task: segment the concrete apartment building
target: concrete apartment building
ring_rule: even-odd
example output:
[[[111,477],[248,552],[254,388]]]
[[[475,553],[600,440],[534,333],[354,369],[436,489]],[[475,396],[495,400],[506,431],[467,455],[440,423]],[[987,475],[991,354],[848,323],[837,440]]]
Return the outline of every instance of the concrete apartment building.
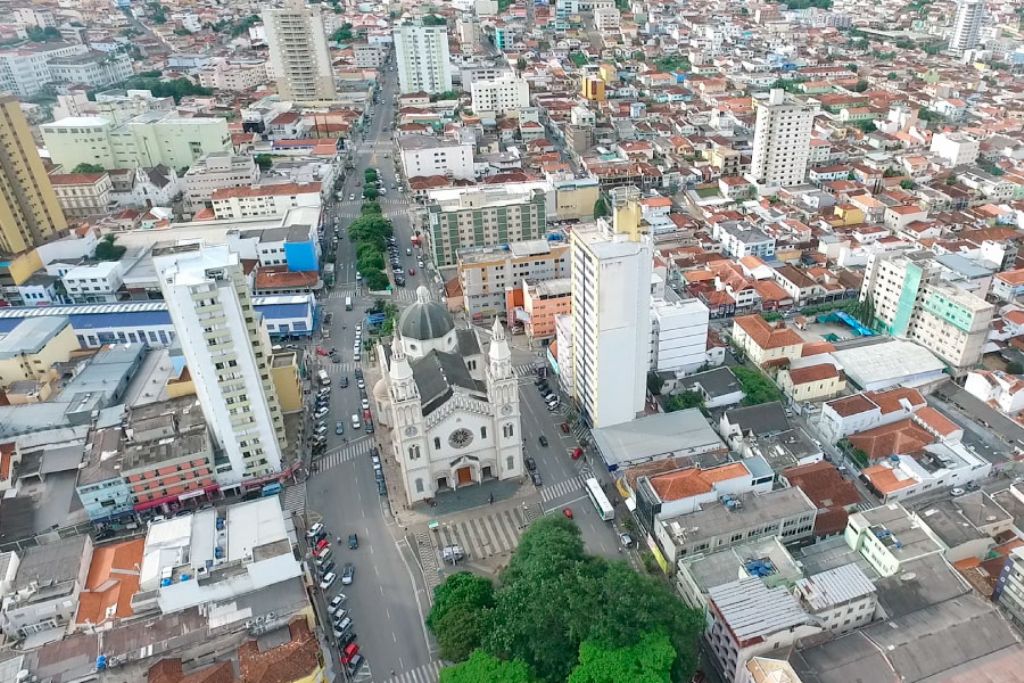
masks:
[[[86,53],[50,59],[47,64],[52,81],[76,85],[85,85],[97,88],[107,87],[124,81],[133,75],[132,58],[125,52],[106,53],[93,50]]]
[[[88,53],[90,49],[83,45],[59,42],[61,43],[36,43],[0,50],[0,91],[10,92],[18,97],[27,98],[35,96],[51,80],[49,60],[69,57],[82,56]]]
[[[465,180],[475,180],[475,172],[473,164],[473,144],[459,140],[445,140],[425,135],[406,135],[397,138],[401,163],[406,178],[410,180],[418,177],[443,176]]]
[[[957,375],[965,373],[980,361],[995,307],[977,296],[941,283],[940,272],[930,253],[920,251],[897,255],[878,253],[869,260],[860,296],[861,302],[870,298],[874,313],[875,326],[891,336],[911,339],[933,352]]]
[[[613,190],[613,220],[574,229],[571,235],[572,325],[571,345],[565,349],[559,337],[559,364],[572,363],[573,397],[587,423],[598,428],[631,421],[643,410],[650,356],[650,312],[652,261],[652,246],[647,226],[642,222],[638,191],[634,187]]]
[[[535,282],[524,281],[522,290],[523,306],[513,308],[512,320],[517,324],[521,323],[528,338],[535,341],[553,339],[556,335],[556,319],[560,316],[571,314],[571,277]]]
[[[141,114],[120,125],[105,117],[97,116],[67,118],[40,126],[44,142],[53,162],[68,171],[83,163],[97,164],[107,169],[165,166],[176,169],[191,165],[207,154],[229,150],[231,142],[226,119],[218,117],[182,117],[173,112],[155,111]]]
[[[465,309],[472,319],[484,319],[498,315],[507,315],[507,291],[523,285],[524,281],[534,284],[569,276],[569,246],[563,243],[552,243],[542,239],[491,246],[462,248],[456,251],[458,277],[463,293]],[[510,317],[508,323],[514,324]]]
[[[270,56],[270,66],[277,84],[277,91],[282,99],[305,103],[327,102],[335,100],[337,96],[334,72],[329,53],[322,11],[318,5],[307,5],[301,0],[289,0],[282,8],[266,8],[262,14]]]
[[[0,253],[14,255],[55,237],[67,227],[65,217],[38,153],[25,116],[16,97],[0,95]]]
[[[509,72],[494,80],[475,80],[470,87],[472,98],[472,110],[478,115],[487,112],[500,116],[516,112],[529,106],[529,85],[525,79]]]
[[[259,59],[218,59],[200,68],[198,73],[200,85],[208,88],[238,92],[252,91],[269,80],[266,61]]]
[[[355,66],[359,68],[370,68],[374,69],[379,68],[383,65],[388,53],[386,49],[380,46],[363,43],[352,45]]]
[[[456,265],[458,250],[468,247],[486,247],[541,238],[546,228],[546,197],[542,190],[535,189],[519,190],[513,186],[498,186],[479,187],[432,193],[433,201],[427,206],[426,219],[427,246],[437,266]]]
[[[105,213],[111,207],[112,201],[111,194],[113,186],[109,174],[104,173],[82,173],[52,174],[49,178],[62,210],[67,218],[82,218],[93,215]]]
[[[282,413],[270,372],[270,343],[266,330],[255,313],[239,257],[224,245],[157,256],[154,260],[163,293],[203,411],[215,442],[224,453],[227,462],[217,467],[218,481],[237,485],[245,478],[265,476],[281,470],[286,440]]]
[[[940,132],[933,135],[930,150],[934,154],[940,158],[950,167],[957,167],[972,164],[977,160],[980,150],[980,143],[978,139],[968,133],[957,131],[945,133]]]
[[[751,170],[751,180],[759,185],[787,187],[802,184],[805,179],[810,147],[810,138],[817,107],[793,97],[781,89],[772,89],[766,101],[757,101]]]
[[[448,31],[446,26],[426,26],[408,23],[397,26],[393,32],[399,81],[400,93],[425,92],[431,94],[452,91],[452,74],[448,42]]]
[[[40,381],[50,376],[56,363],[66,363],[70,358],[72,353],[79,349],[79,344],[69,320],[66,316],[46,316],[31,318],[19,325],[0,340],[0,387],[7,388],[13,383],[25,380]]]
[[[949,44],[949,49],[958,54],[978,47],[980,33],[985,14],[985,3],[980,0],[958,0],[952,37]]]
[[[697,299],[682,300],[670,290],[666,290],[666,298],[653,300],[651,304],[651,371],[658,373],[690,374],[695,372],[707,362],[707,342],[709,326],[709,308]]]
[[[321,204],[321,183],[279,183],[217,189],[211,194],[211,204],[217,220],[238,219],[251,217],[283,215],[293,208],[319,208]]]
[[[210,204],[214,192],[221,189],[251,186],[259,182],[260,170],[253,157],[248,155],[236,155],[230,152],[215,152],[204,157],[191,165],[182,178],[187,200],[194,211]]]

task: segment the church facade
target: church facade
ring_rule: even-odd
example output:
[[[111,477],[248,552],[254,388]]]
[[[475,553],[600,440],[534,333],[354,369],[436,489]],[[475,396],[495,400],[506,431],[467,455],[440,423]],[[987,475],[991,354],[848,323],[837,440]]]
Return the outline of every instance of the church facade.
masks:
[[[379,346],[377,358],[381,359],[383,377],[374,389],[379,423],[390,428],[394,455],[400,467],[407,501],[410,505],[442,493],[491,479],[503,480],[524,476],[524,467],[518,385],[504,328],[496,320],[487,353],[483,354],[476,330],[458,328],[443,305],[430,300],[429,292],[423,286],[417,291],[418,302],[403,312],[390,346]]]

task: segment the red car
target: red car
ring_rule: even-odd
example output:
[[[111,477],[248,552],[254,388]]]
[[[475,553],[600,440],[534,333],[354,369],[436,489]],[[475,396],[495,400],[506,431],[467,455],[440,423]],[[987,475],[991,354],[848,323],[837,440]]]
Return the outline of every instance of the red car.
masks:
[[[323,538],[316,544],[315,548],[315,552],[318,552],[325,548],[329,547],[329,543],[327,539]]]
[[[560,428],[562,432],[566,434],[570,433],[570,426],[568,422],[564,422],[560,424]]]
[[[318,355],[323,356],[329,356],[330,352],[322,347],[321,346],[317,346],[316,351]]]
[[[410,267],[408,270],[408,274],[411,276],[414,276],[416,272],[415,269]]]
[[[370,410],[366,409],[367,410],[363,410],[363,416],[364,420],[368,420],[367,421],[372,419],[372,416]]]
[[[342,664],[348,664],[359,651],[358,643],[352,642],[345,647],[341,655],[340,660]]]
[[[571,452],[571,459],[575,460],[579,459],[583,454],[583,449],[579,447],[575,447]]]
[[[563,508],[562,512],[564,516],[570,520],[574,518],[572,509],[568,507],[564,508]]]

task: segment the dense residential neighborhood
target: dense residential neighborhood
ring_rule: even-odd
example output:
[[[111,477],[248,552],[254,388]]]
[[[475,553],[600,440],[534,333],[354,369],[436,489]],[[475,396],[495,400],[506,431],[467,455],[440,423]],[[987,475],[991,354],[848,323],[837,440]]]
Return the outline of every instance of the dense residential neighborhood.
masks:
[[[677,2],[673,0],[229,1],[11,0],[0,11],[0,682],[200,683],[568,683],[932,683],[962,681],[1020,683],[1024,666],[1024,7],[994,0]]]

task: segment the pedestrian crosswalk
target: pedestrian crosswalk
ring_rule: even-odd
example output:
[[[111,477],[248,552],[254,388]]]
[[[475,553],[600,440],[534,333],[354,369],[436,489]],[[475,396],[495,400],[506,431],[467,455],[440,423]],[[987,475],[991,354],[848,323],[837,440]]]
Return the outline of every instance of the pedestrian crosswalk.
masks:
[[[531,519],[523,509],[517,507],[488,514],[481,515],[465,520],[445,523],[438,530],[437,542],[441,545],[460,545],[470,561],[485,559],[492,556],[511,551],[517,546],[519,538],[529,525]]]
[[[364,436],[357,441],[342,445],[326,452],[313,460],[319,471],[324,471],[358,458],[361,456],[368,456],[374,445],[374,441],[372,437]]]
[[[525,363],[521,364],[515,365],[513,369],[516,376],[522,378],[527,377],[536,376],[536,371],[537,365],[534,363]]]
[[[440,660],[436,660],[413,669],[395,674],[386,678],[377,679],[384,683],[393,681],[396,683],[437,683],[440,676],[440,671],[444,665]]]
[[[425,532],[419,532],[414,534],[416,545],[415,549],[418,556],[425,585],[429,596],[433,596],[434,590],[441,582],[441,577],[437,563],[437,556],[431,543],[429,535]]]
[[[395,297],[399,303],[404,303],[408,304],[415,303],[417,299],[416,291],[414,289],[404,288],[398,288]]]
[[[554,484],[543,484],[540,491],[542,501],[548,503],[571,493],[580,491],[583,487],[583,479],[577,475],[571,478]]]
[[[281,494],[282,500],[282,507],[285,512],[297,512],[301,514],[304,510],[306,497],[306,482],[304,481],[286,487]]]

